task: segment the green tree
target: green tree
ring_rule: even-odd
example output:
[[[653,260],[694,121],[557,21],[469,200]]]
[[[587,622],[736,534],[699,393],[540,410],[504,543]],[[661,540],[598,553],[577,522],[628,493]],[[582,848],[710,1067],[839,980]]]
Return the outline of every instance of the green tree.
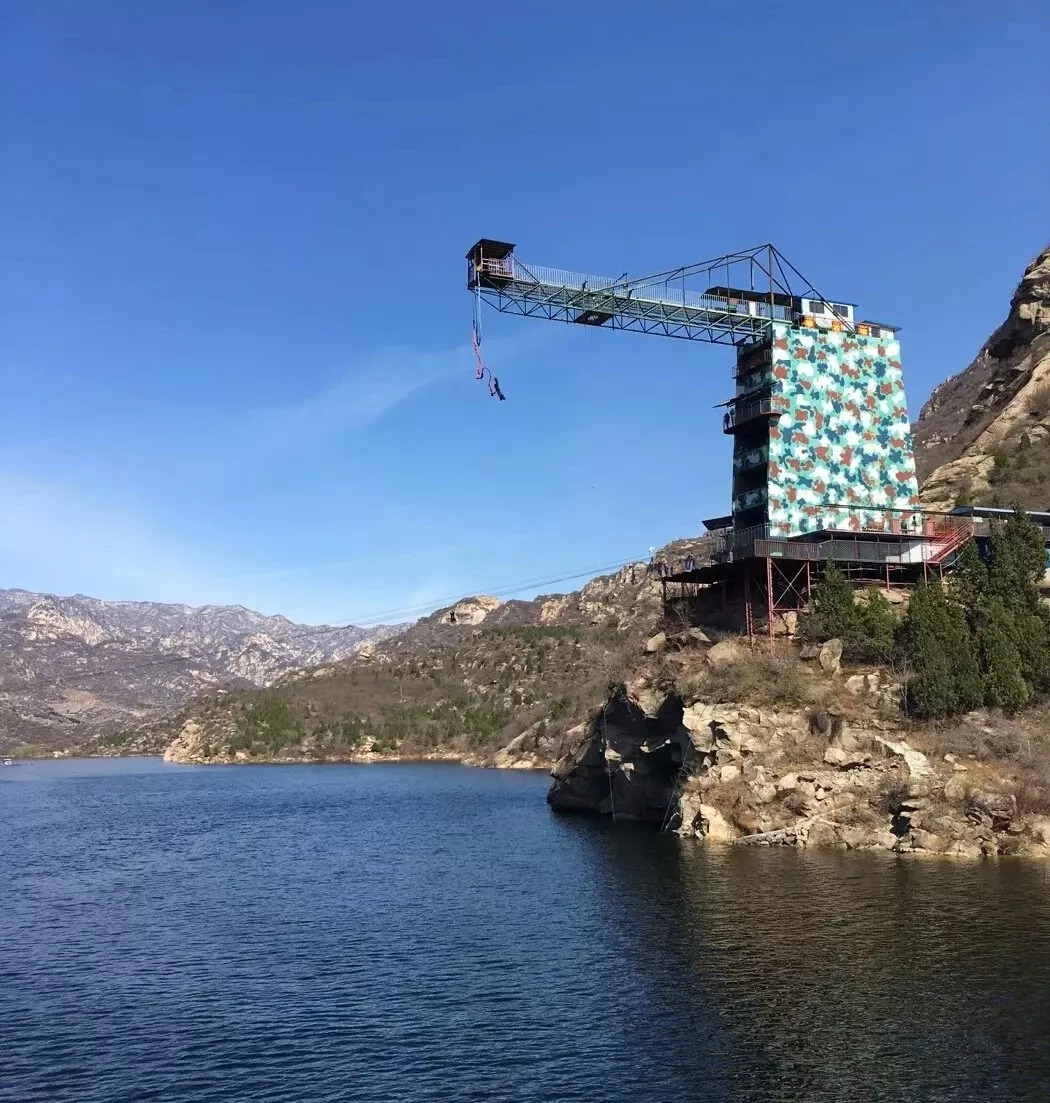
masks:
[[[1015,644],[1016,624],[1000,601],[992,598],[985,601],[980,610],[974,636],[978,663],[982,678],[985,704],[1012,712],[1028,704],[1032,694],[1031,685],[1023,678],[1021,657]]]
[[[1022,510],[1017,509],[1007,521],[992,534],[990,541],[990,564],[988,572],[988,592],[1000,599],[1011,612],[1025,610],[1034,612],[1043,607],[1038,587],[1045,573],[1045,547],[1041,530]]]
[[[963,547],[952,574],[950,584],[950,594],[963,608],[972,627],[974,616],[988,588],[988,569],[980,555],[976,541],[970,538]]]
[[[971,710],[981,704],[983,697],[982,679],[974,655],[970,629],[961,606],[951,601],[938,582],[918,587],[913,594],[906,617],[899,631],[899,644],[909,672],[905,689],[906,710],[916,715],[933,718],[950,716]]]
[[[802,631],[805,637],[817,642],[837,637],[842,639],[852,631],[856,623],[856,612],[853,589],[844,573],[835,564],[830,564],[821,582],[812,590],[811,611],[803,620]]]
[[[891,606],[883,593],[870,589],[860,601],[855,600],[854,590],[845,574],[833,564],[828,567],[824,579],[812,590],[812,611],[801,619],[800,636],[809,642],[821,642],[833,638],[842,639],[844,654],[850,659],[862,661],[886,660],[892,652],[897,621]]]
[[[890,602],[881,590],[869,589],[864,600],[855,604],[856,634],[852,642],[854,647],[863,657],[874,660],[887,660],[893,652],[897,620]]]
[[[953,580],[953,594],[965,610],[985,686],[985,703],[1009,709],[1019,708],[1029,700],[1034,692],[1050,690],[1050,615],[1038,590],[1045,571],[1045,551],[1042,530],[1019,508],[989,539],[989,565],[982,563],[973,540],[964,547]]]

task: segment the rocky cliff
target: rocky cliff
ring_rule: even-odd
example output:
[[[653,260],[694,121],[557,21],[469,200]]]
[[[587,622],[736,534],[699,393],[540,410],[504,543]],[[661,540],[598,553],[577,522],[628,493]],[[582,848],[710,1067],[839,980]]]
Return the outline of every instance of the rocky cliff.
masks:
[[[630,685],[617,687],[578,740],[555,765],[548,800],[554,809],[645,822],[711,843],[894,851],[974,858],[1011,854],[1050,856],[1050,794],[1042,735],[1046,713],[1019,722],[976,714],[950,729],[907,724],[895,707],[897,689],[880,670],[841,672],[835,649],[816,652],[809,662],[785,655],[776,660],[754,656],[734,642],[706,646],[693,637],[681,637],[675,657],[673,690],[667,688],[668,667],[657,657],[642,665]]]
[[[397,629],[313,628],[238,607],[191,607],[180,605],[103,601],[82,596],[64,597],[4,589],[0,594],[0,750],[6,754],[29,745],[48,750],[67,748],[130,720],[168,713],[207,688],[220,685],[265,686],[285,671],[352,657],[362,646],[386,638]]]
[[[1050,246],[1029,263],[1011,301],[1008,316],[966,369],[937,386],[922,409],[913,429],[922,500],[931,509],[951,509],[959,500],[1009,506],[1018,503],[1028,508],[1050,508]]]

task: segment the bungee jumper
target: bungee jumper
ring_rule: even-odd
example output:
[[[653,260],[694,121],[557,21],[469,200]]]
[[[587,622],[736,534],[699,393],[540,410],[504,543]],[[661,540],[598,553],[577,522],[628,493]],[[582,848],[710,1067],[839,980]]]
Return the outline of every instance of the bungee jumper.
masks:
[[[475,379],[482,382],[487,378],[489,396],[497,398],[501,402],[506,400],[498,380],[485,364],[481,352],[481,298],[479,288],[475,295],[474,310],[471,340],[476,362],[475,367]]]

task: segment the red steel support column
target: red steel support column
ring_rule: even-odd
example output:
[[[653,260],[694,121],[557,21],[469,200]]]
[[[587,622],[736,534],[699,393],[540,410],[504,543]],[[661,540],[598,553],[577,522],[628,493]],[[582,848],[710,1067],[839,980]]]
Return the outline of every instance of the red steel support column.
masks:
[[[770,647],[771,653],[774,649],[775,643],[774,620],[774,599],[772,558],[767,555],[766,560],[767,592],[767,603],[768,629],[770,641]]]
[[[753,644],[753,620],[750,588],[750,565],[746,563],[744,575],[744,590],[745,622],[749,643]]]

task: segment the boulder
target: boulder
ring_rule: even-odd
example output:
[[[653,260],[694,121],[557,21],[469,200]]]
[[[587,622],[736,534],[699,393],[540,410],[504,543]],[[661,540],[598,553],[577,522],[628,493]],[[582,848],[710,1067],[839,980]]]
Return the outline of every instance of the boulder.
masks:
[[[844,826],[839,829],[839,837],[848,850],[857,850],[874,845],[876,840],[866,827],[858,825]]]
[[[845,689],[850,693],[857,696],[863,696],[867,691],[866,677],[862,674],[855,674],[847,677],[844,684]]]
[[[1016,800],[1008,794],[988,790],[974,789],[969,793],[969,802],[972,818],[980,819],[987,816],[995,830],[1003,830],[1013,818],[1016,811]]]
[[[936,772],[924,754],[912,748],[903,740],[896,742],[877,736],[873,736],[873,740],[891,753],[900,756],[904,761],[908,769],[910,777],[917,779],[936,777]]]
[[[740,751],[750,754],[763,754],[768,748],[768,744],[762,739],[754,735],[749,735],[742,738],[740,745]]]
[[[667,648],[668,640],[665,632],[660,632],[646,640],[644,647],[645,653],[654,654],[662,651]]]
[[[777,792],[784,792],[792,790],[796,788],[798,784],[798,775],[795,773],[789,773],[780,778],[775,784],[775,788]]]
[[[713,843],[728,843],[733,842],[739,837],[739,832],[726,820],[718,809],[711,805],[701,804],[694,823],[694,832],[701,838]]]
[[[834,674],[840,671],[841,658],[844,645],[840,639],[830,639],[822,645],[817,656],[817,661],[826,674]]]
[[[710,729],[716,745],[731,747],[738,750],[741,746],[743,737],[739,729],[735,727],[727,727],[725,723],[712,720],[710,724]]]
[[[961,803],[966,799],[969,787],[963,778],[957,775],[953,775],[944,786],[944,798],[951,803]]]
[[[916,828],[910,831],[912,848],[933,853],[942,853],[947,849],[948,845],[942,838],[932,832]]]
[[[857,750],[846,750],[840,747],[832,745],[826,749],[823,758],[824,763],[836,766],[840,769],[847,769],[865,767],[870,764],[871,756],[868,752]]]
[[[1038,816],[1031,819],[1028,825],[1028,829],[1029,833],[1035,842],[1044,845],[1050,845],[1050,817],[1044,817]]]
[[[713,669],[720,670],[743,660],[748,654],[747,648],[735,640],[724,640],[712,646],[708,652],[706,658],[708,663]]]
[[[967,858],[972,859],[984,857],[984,852],[981,847],[976,844],[963,840],[952,842],[944,852],[951,856]]]

